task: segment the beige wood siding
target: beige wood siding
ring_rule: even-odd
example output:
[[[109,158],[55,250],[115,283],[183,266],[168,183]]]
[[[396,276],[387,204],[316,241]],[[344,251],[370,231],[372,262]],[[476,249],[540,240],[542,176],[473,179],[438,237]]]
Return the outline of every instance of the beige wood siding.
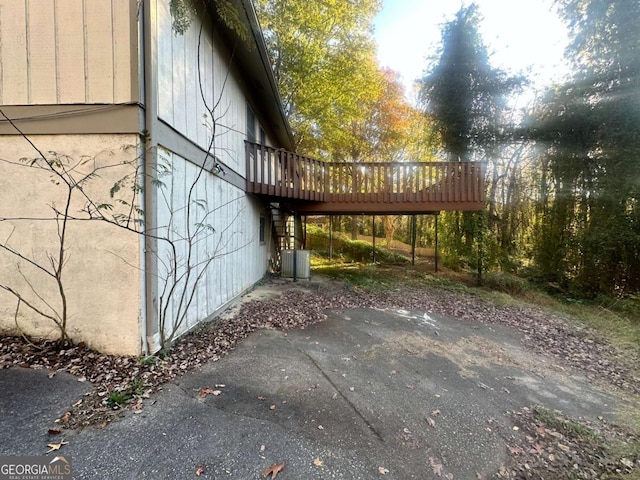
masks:
[[[0,0],[0,104],[11,105],[89,103],[123,103],[137,100],[138,74],[137,2],[130,0]]]

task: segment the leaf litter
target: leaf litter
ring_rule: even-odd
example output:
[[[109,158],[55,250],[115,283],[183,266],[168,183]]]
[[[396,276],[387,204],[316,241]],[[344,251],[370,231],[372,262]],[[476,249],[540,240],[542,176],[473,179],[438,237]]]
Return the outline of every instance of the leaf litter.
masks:
[[[53,341],[35,340],[30,344],[17,336],[0,336],[0,369],[14,366],[50,369],[49,378],[63,370],[95,387],[56,421],[62,428],[80,428],[88,426],[103,428],[125,409],[140,410],[142,400],[161,389],[163,384],[210,361],[216,361],[229,353],[252,332],[259,329],[300,329],[326,319],[326,310],[352,308],[402,309],[440,314],[477,322],[494,323],[512,327],[523,333],[525,347],[536,352],[553,356],[564,367],[582,370],[589,379],[602,381],[629,393],[640,393],[640,376],[634,374],[631,366],[638,363],[638,359],[620,356],[615,349],[590,330],[538,309],[493,305],[469,293],[451,292],[428,286],[417,288],[409,286],[394,290],[380,289],[366,290],[336,282],[326,282],[316,289],[294,288],[288,283],[282,283],[282,293],[274,297],[247,301],[212,323],[206,324],[181,338],[173,345],[166,357],[134,357],[103,354],[90,349],[83,343],[66,348]],[[115,409],[106,400],[115,392],[133,391],[132,384],[141,385],[124,404]],[[552,457],[556,463],[565,453],[559,446]],[[266,282],[278,286],[278,278]],[[528,444],[526,452],[536,448]],[[525,453],[540,458],[548,456]],[[635,465],[632,460],[625,459],[627,464]],[[223,384],[216,384],[215,388],[223,388]]]

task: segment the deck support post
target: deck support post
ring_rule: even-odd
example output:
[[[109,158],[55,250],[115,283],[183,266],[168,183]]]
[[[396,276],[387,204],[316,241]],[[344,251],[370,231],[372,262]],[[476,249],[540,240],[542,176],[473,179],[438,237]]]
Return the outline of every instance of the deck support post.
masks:
[[[294,212],[294,227],[293,250],[293,281],[297,283],[297,243],[298,231],[297,233],[298,225],[298,214]]]
[[[435,267],[435,271],[437,274],[438,270],[438,217],[439,213],[436,213],[435,216]]]
[[[482,246],[483,244],[484,222],[484,210],[479,212],[478,213],[478,273],[477,282],[478,286],[481,286],[483,282],[482,272],[483,268],[483,250]]]
[[[375,265],[376,261],[376,236],[375,219],[375,215],[373,215],[372,218],[372,248],[373,246],[372,253],[372,261]]]
[[[417,223],[416,214],[412,215],[411,237],[411,244],[412,266],[416,265],[415,264],[415,248],[417,233]]]
[[[333,239],[332,235],[333,231],[333,215],[329,215],[329,260],[332,260],[333,252]]]
[[[306,249],[307,237],[307,226],[308,216],[304,214],[303,233],[302,248],[305,249]]]

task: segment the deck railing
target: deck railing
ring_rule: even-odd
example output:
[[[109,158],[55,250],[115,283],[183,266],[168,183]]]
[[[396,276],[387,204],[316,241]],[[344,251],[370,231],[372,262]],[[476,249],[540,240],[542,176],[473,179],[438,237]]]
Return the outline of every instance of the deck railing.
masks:
[[[339,203],[394,203],[398,202],[459,203],[482,203],[484,199],[484,164],[479,162],[403,162],[359,163],[325,162],[282,150],[246,141],[247,165],[247,192],[263,194],[281,198]]]
[[[247,192],[291,199],[324,201],[328,176],[325,162],[286,151],[245,141],[247,164]]]

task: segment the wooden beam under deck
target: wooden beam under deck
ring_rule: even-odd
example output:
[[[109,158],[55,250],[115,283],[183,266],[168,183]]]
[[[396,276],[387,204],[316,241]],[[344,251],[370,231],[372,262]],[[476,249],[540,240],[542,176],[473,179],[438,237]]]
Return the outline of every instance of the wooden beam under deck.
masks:
[[[404,202],[389,203],[369,202],[365,203],[323,202],[295,202],[287,201],[282,203],[288,210],[297,212],[308,215],[350,215],[354,214],[373,215],[399,215],[422,214],[435,214],[442,211],[478,211],[484,208],[483,203],[475,202],[416,202],[412,203]]]

